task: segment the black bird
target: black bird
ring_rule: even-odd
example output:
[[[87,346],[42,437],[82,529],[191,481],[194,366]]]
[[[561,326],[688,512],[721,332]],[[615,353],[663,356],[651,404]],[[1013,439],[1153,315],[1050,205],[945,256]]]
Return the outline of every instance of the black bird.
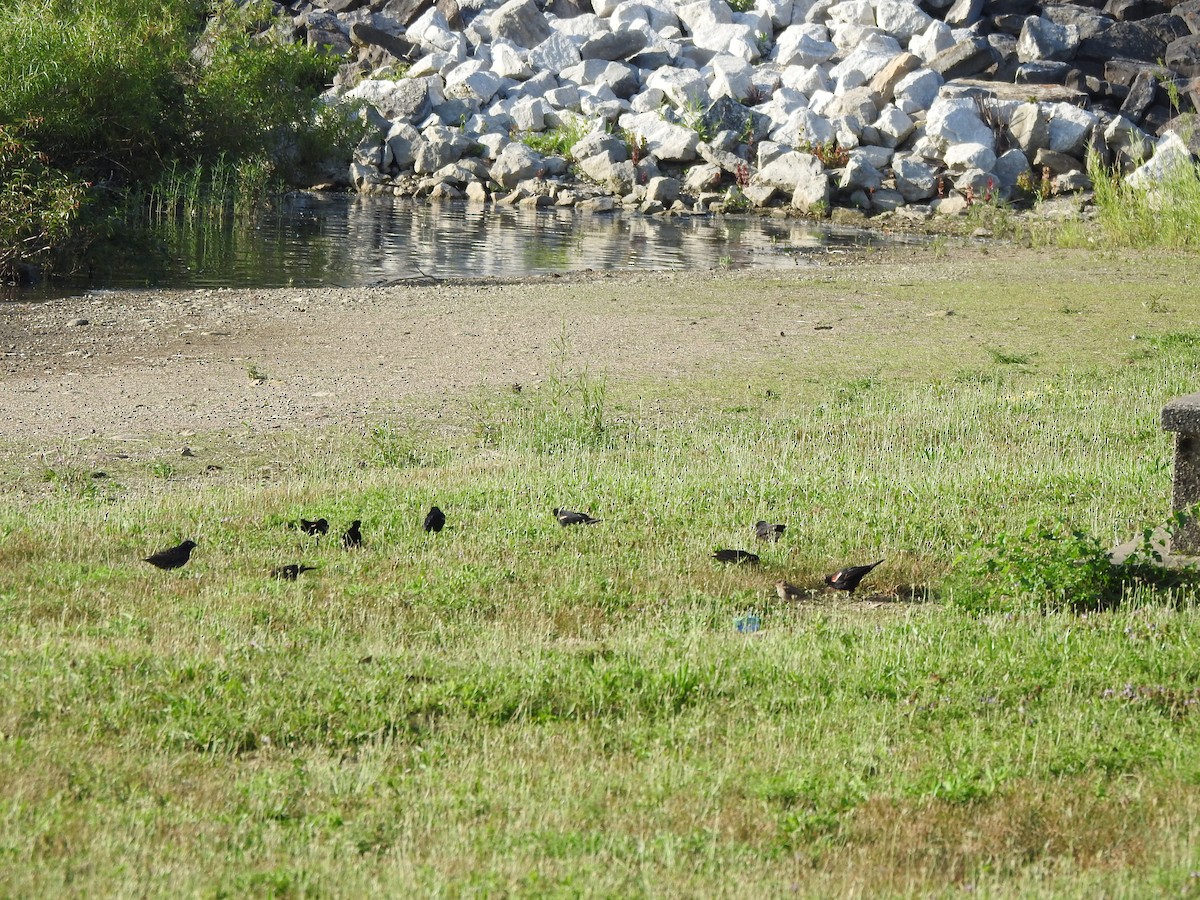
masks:
[[[564,527],[579,524],[586,524],[590,525],[599,523],[601,520],[594,518],[587,514],[574,511],[563,508],[554,508],[552,511],[560,525]]]
[[[852,594],[864,577],[885,560],[881,559],[873,564],[848,567],[825,577],[824,581],[829,586]]]
[[[299,564],[288,564],[272,570],[271,575],[275,579],[295,581],[301,573],[308,571],[314,571],[316,567]]]
[[[293,526],[309,535],[325,535],[328,531],[328,520],[323,517],[316,520],[309,520],[302,518]]]
[[[341,539],[342,546],[346,548],[353,548],[360,547],[362,543],[362,536],[360,530],[361,520],[354,520]]]
[[[195,542],[189,539],[174,547],[157,552],[145,558],[144,561],[149,563],[160,569],[169,570],[182,567],[188,562],[192,549],[197,546]]]
[[[426,532],[440,532],[444,527],[446,523],[446,518],[444,513],[436,505],[431,507],[424,520],[423,527]]]
[[[786,602],[800,599],[804,593],[802,589],[795,585],[783,580],[775,582],[776,592],[781,600]]]
[[[760,520],[754,524],[757,539],[765,541],[777,541],[786,529],[786,525],[782,524],[769,523],[764,520]]]
[[[757,564],[759,561],[759,556],[744,550],[736,549],[719,549],[713,553],[713,558],[724,563],[742,563]]]

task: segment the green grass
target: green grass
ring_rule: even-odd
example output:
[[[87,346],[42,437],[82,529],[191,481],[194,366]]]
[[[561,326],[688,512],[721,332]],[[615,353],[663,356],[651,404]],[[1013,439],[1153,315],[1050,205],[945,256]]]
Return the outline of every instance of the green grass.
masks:
[[[561,125],[538,132],[524,132],[519,135],[519,139],[525,144],[542,155],[555,155],[571,160],[571,148],[587,134],[588,123],[581,118],[571,117]]]
[[[265,438],[249,450],[237,434],[189,437],[195,457],[124,453],[101,440],[65,443],[33,457],[11,442],[0,453],[0,783],[0,894],[363,895],[369,893],[652,896],[899,895],[975,892],[991,896],[1189,895],[1200,863],[1194,825],[1200,810],[1200,665],[1195,588],[1136,589],[1107,613],[967,613],[948,594],[960,558],[996,535],[1062,519],[1111,544],[1168,514],[1170,441],[1157,424],[1163,401],[1193,389],[1200,374],[1200,333],[1166,330],[1128,356],[1095,356],[1083,331],[1038,351],[1022,337],[993,352],[968,332],[943,333],[938,356],[916,346],[924,327],[858,351],[860,372],[746,374],[735,365],[669,383],[607,378],[580,365],[564,335],[543,385],[484,392],[448,410],[443,432],[397,415],[350,430]],[[842,562],[882,558],[861,602],[827,598],[783,606],[770,586],[780,577],[811,588]],[[1063,326],[1060,295],[1032,303],[1018,292],[1007,312],[1035,334]],[[200,542],[190,565],[175,574],[154,570],[138,558],[187,537]],[[721,568],[708,558],[718,545],[757,549],[761,568]],[[594,528],[560,529],[549,510],[562,504],[603,518]],[[292,584],[267,578],[270,567],[297,560],[321,567]],[[789,523],[779,544],[751,547],[757,518]],[[330,537],[310,539],[287,527],[298,516],[330,518]],[[344,552],[335,532],[361,517],[367,546]],[[419,523],[432,502],[447,511],[447,531],[426,536]],[[753,609],[763,631],[738,635],[732,621]],[[1196,303],[1159,286],[1185,321]]]
[[[1094,185],[1094,198],[1101,238],[1107,246],[1193,249],[1200,245],[1200,168],[1191,163],[1177,166],[1149,190],[1131,187],[1117,174],[1104,168],[1097,158],[1093,156],[1088,158],[1088,171]]]

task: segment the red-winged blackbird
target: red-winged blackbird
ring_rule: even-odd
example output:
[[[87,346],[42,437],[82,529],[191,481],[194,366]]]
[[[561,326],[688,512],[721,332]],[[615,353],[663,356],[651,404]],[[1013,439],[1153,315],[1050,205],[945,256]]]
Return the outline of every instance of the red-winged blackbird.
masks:
[[[144,561],[164,570],[180,568],[188,562],[192,549],[197,546],[195,542],[189,539],[174,547],[157,552],[145,558]]]
[[[777,541],[786,529],[786,525],[782,524],[769,523],[764,520],[760,520],[754,524],[756,536],[759,540],[768,541]]]
[[[553,513],[560,525],[564,527],[579,524],[595,524],[601,521],[586,514],[562,508],[554,508]]]
[[[354,520],[346,532],[342,535],[341,540],[342,546],[346,548],[355,548],[361,546],[362,542],[362,536],[360,530],[361,520]]]
[[[435,505],[431,507],[424,520],[423,527],[426,532],[440,532],[446,524],[446,517],[442,510]]]
[[[795,585],[781,579],[780,581],[775,582],[776,591],[781,601],[791,601],[800,599],[803,594],[803,590]]]
[[[288,564],[272,570],[271,577],[278,579],[295,581],[301,573],[308,571],[313,571],[317,567],[300,564]]]
[[[757,564],[759,561],[759,556],[744,550],[736,549],[719,549],[713,553],[713,558],[719,561],[727,563],[742,563]]]
[[[843,590],[852,594],[864,577],[885,560],[881,560],[868,565],[847,567],[831,575],[826,576],[824,580],[826,584],[838,590]]]
[[[323,517],[312,521],[302,518],[294,526],[305,533],[311,535],[323,535],[327,533],[329,525],[327,519]]]

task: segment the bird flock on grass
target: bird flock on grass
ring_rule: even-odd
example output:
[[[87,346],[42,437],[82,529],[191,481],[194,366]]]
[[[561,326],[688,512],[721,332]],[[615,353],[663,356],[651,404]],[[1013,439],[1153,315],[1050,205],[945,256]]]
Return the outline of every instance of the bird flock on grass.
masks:
[[[876,567],[882,563],[882,559],[873,563],[846,567],[824,578],[824,584],[833,589],[852,595],[864,578]],[[176,546],[152,554],[143,560],[160,569],[171,570],[183,567],[189,560],[197,544],[189,538]],[[719,563],[757,565],[761,560],[757,554],[741,549],[718,549],[712,555]],[[560,526],[595,525],[602,521],[586,513],[555,507],[552,512]],[[786,530],[786,525],[759,520],[754,525],[755,536],[760,541],[777,542]],[[304,572],[315,571],[317,567],[298,563],[291,563],[271,569],[271,577],[281,580],[295,581]],[[326,518],[311,520],[301,518],[291,526],[310,536],[323,536],[329,532],[329,524]],[[423,521],[423,528],[428,533],[440,533],[446,525],[446,515],[437,505],[431,507]],[[346,550],[362,547],[361,520],[355,519],[341,536],[340,543]],[[783,602],[798,600],[810,592],[784,580],[774,582],[777,595]]]

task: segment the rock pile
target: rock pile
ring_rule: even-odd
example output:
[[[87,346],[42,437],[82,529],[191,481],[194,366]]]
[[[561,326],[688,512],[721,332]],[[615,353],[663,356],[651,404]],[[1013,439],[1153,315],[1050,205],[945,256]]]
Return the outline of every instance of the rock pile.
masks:
[[[578,205],[601,211],[618,203],[648,212],[702,212],[754,207],[821,213],[836,205],[917,215],[960,212],[974,201],[1086,190],[1088,153],[1146,183],[1197,148],[1190,122],[1200,98],[1200,0],[1086,0],[1056,3],[1018,0],[439,0],[324,0],[292,10],[297,37],[345,58],[331,96],[358,103],[371,127],[350,165],[349,181],[361,192],[532,205]]]

